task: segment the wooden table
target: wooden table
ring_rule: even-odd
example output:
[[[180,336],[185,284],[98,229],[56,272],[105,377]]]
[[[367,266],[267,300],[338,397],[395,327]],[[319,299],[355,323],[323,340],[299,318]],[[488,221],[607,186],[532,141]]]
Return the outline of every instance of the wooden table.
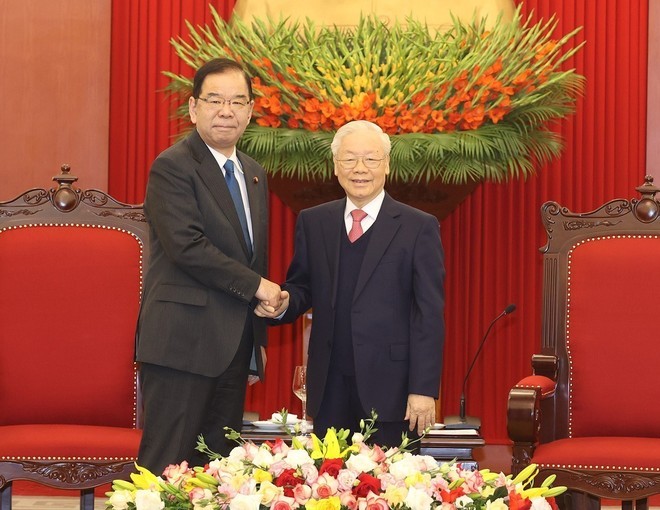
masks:
[[[454,459],[471,469],[478,469],[478,465],[473,456],[473,449],[484,446],[485,442],[483,438],[479,435],[478,431],[474,431],[448,430],[442,430],[438,431],[432,431],[423,438],[421,445],[421,454],[425,455],[429,455],[440,461],[449,461]]]
[[[473,449],[484,446],[485,442],[476,430],[474,433],[454,430],[441,430],[432,432],[423,438],[421,445],[421,454],[431,456],[440,461],[449,461],[455,459],[470,469],[477,469],[478,465],[473,456]],[[278,439],[289,440],[290,436],[280,431],[269,431],[246,425],[240,435],[245,439],[257,443]]]

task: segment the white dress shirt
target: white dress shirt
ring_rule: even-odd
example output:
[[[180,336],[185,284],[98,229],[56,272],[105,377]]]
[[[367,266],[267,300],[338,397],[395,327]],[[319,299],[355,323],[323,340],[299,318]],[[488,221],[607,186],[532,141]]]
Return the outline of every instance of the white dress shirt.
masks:
[[[384,189],[380,192],[371,202],[360,208],[359,208],[347,197],[344,215],[346,229],[347,235],[350,231],[353,224],[353,219],[351,215],[351,212],[356,209],[362,209],[367,215],[361,222],[363,232],[365,232],[373,225],[376,220],[382,205],[385,195]]]
[[[245,177],[242,167],[237,157],[235,148],[230,158],[228,158],[216,150],[209,146],[209,148],[219,165],[224,177],[226,173],[224,166],[227,160],[231,160],[234,164],[235,171],[234,174],[239,185],[242,199],[244,206],[248,229],[253,244],[254,240],[252,225],[250,207],[247,192]]]

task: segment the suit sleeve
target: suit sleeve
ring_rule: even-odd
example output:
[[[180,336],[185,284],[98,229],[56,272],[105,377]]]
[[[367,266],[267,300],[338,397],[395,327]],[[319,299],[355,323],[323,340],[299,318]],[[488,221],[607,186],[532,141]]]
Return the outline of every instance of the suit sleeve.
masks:
[[[296,222],[295,233],[294,255],[288,269],[286,280],[282,287],[289,292],[290,296],[289,307],[284,315],[278,323],[289,323],[294,321],[312,306],[310,271],[310,263],[306,232],[305,213],[304,211],[299,214]]]
[[[224,246],[212,243],[207,236],[205,230],[206,226],[199,206],[196,188],[189,169],[184,169],[172,159],[161,156],[155,160],[150,173],[145,205],[150,224],[154,230],[165,254],[178,268],[205,286],[225,292],[243,301],[250,302],[256,292],[261,279],[260,275],[232,256],[238,253],[239,245],[227,239]]]
[[[442,369],[443,349],[445,332],[444,319],[444,281],[445,277],[444,256],[440,234],[440,228],[436,218],[427,217],[416,240],[413,258],[413,299],[411,306],[410,338],[411,342],[410,352],[409,393],[438,397]]]

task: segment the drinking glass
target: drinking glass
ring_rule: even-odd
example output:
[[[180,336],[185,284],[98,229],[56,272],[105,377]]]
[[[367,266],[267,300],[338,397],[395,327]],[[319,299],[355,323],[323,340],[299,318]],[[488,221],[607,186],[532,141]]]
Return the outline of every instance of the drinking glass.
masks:
[[[307,381],[306,366],[302,365],[295,367],[292,386],[293,393],[302,401],[301,431],[305,432],[307,424],[306,404],[307,396]]]

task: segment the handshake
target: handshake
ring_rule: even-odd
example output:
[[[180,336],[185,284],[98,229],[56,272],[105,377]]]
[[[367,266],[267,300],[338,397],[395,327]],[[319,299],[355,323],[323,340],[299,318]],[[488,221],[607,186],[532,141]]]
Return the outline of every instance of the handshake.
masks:
[[[281,289],[279,285],[266,279],[262,278],[260,284],[255,295],[259,302],[254,311],[257,316],[267,318],[275,318],[279,316],[287,310],[289,303],[289,293]]]

